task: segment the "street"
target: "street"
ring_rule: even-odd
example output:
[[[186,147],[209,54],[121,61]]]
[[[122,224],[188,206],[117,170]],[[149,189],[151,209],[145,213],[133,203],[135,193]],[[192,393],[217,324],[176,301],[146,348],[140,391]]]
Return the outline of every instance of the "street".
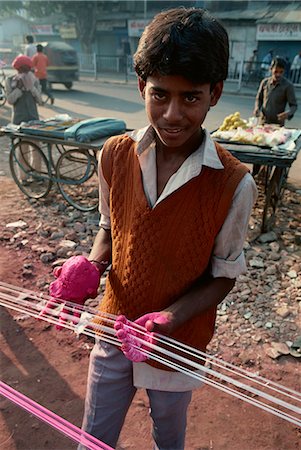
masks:
[[[298,359],[293,355],[291,346],[299,335],[298,322],[298,306],[300,302],[300,282],[298,278],[300,271],[300,196],[295,189],[285,189],[283,201],[279,206],[273,231],[261,239],[258,235],[263,209],[263,187],[252,213],[245,249],[248,270],[218,308],[216,333],[208,349],[209,353],[242,370],[247,370],[288,389],[300,390]],[[11,178],[8,163],[8,137],[2,137],[0,163],[1,189],[0,231],[1,239],[0,266],[0,280],[33,293],[38,299],[49,292],[49,284],[53,281],[52,268],[71,256],[81,254],[88,256],[98,229],[99,214],[83,213],[67,204],[55,186],[46,198],[39,201],[26,198]],[[4,308],[2,322],[1,345],[3,365],[2,382],[21,390],[23,394],[77,426],[81,426],[88,369],[88,358],[94,342],[85,335],[75,338],[70,330],[58,331],[48,323]],[[297,426],[228,395],[223,383],[223,392],[210,385],[195,390],[189,411],[186,445],[187,450],[199,449],[264,450],[297,449],[300,442]],[[126,121],[128,128],[144,126],[147,122],[142,101],[135,86],[83,81],[76,84],[74,90],[68,91],[62,86],[57,86],[54,91],[56,101],[54,106],[39,107],[41,118],[49,118],[59,114],[68,114],[74,117],[90,118],[99,116],[120,118]],[[0,441],[5,444],[5,450],[54,449],[74,450],[74,443],[4,399],[1,404],[0,427]],[[151,449],[152,441],[148,416],[149,404],[145,392],[140,388],[129,410],[117,449]],[[253,99],[245,96],[225,94],[219,104],[209,112],[206,125],[209,130],[217,128],[225,116],[238,110],[245,119],[252,115]],[[0,111],[0,124],[8,123],[12,107],[6,104]],[[99,298],[89,300],[87,306],[96,308]],[[291,124],[296,127],[300,116],[300,112]],[[101,287],[105,286],[105,275],[101,282]]]
[[[91,79],[84,79],[75,83],[73,89],[69,91],[62,85],[56,83],[53,87],[53,91],[55,98],[55,103],[53,106],[47,105],[39,108],[40,117],[43,119],[49,118],[59,114],[67,114],[73,117],[80,117],[85,119],[95,117],[109,117],[123,119],[126,123],[128,128],[138,128],[147,125],[147,120],[143,103],[135,83],[131,81],[127,84],[102,82]],[[236,111],[240,112],[242,118],[247,119],[252,115],[254,105],[255,91],[253,97],[241,94],[229,94],[225,92],[217,105],[210,110],[204,123],[205,127],[211,131],[215,130],[223,121],[224,117]],[[289,181],[301,187],[301,151],[298,158],[292,166],[289,175]],[[0,125],[6,123],[10,120],[11,108],[6,102],[5,106],[0,108]],[[293,119],[287,123],[287,127],[300,128],[301,120],[301,104]]]

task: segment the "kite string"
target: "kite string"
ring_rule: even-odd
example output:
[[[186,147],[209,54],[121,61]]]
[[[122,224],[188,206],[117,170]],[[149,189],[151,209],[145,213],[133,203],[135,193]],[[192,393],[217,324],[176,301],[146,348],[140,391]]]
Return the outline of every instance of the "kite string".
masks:
[[[270,381],[257,376],[247,371],[243,371],[228,363],[216,358],[212,359],[211,355],[207,355],[204,353],[180,343],[173,340],[165,336],[157,335],[156,338],[158,342],[162,342],[176,349],[181,347],[181,351],[190,355],[195,358],[195,353],[200,354],[199,359],[204,361],[209,360],[214,364],[237,375],[241,375],[246,378],[253,382],[258,382],[257,379],[258,378],[263,381],[260,384],[271,387],[270,384],[274,383]],[[113,324],[115,320],[116,316],[110,315],[108,316],[113,318],[111,320],[107,319],[106,320]],[[66,315],[66,319],[71,319],[72,321],[72,316]],[[53,310],[51,309],[46,310],[53,315]],[[56,300],[57,304],[62,304],[62,301]],[[70,311],[75,305],[71,303],[72,307],[69,307]],[[140,327],[135,324],[135,330]],[[299,395],[296,391],[292,391],[294,394]],[[19,298],[18,303],[22,302]],[[65,305],[64,309],[68,309]],[[93,325],[94,329],[97,326]],[[143,328],[140,329],[144,332]],[[24,303],[28,304],[28,302],[24,302]],[[230,368],[227,367],[228,364]],[[97,316],[99,316],[99,312]],[[233,369],[231,372],[231,368]],[[104,319],[104,317],[101,318]]]
[[[110,334],[109,337],[106,335],[104,337],[106,341],[112,343],[116,346],[116,339],[114,339]],[[223,379],[219,373],[210,369],[206,368],[207,372],[213,375]],[[249,390],[250,390],[249,386],[243,385],[239,382],[236,382],[237,386],[244,389]],[[112,329],[108,327],[102,328],[106,334],[108,332],[112,335]],[[261,392],[252,388],[251,388],[251,392],[252,392],[256,395],[261,395]],[[275,397],[270,396],[266,394],[265,395],[266,399],[273,401],[274,401]],[[181,358],[182,362],[186,363],[191,364],[192,362],[182,357]],[[280,400],[280,404],[286,408],[288,404],[285,402],[281,402]],[[195,368],[204,370],[203,366],[196,365]],[[167,356],[172,356],[173,360],[175,355],[170,353],[171,352],[167,352]],[[114,318],[109,320],[111,322],[115,321],[114,320],[115,316],[111,315],[107,316]],[[228,377],[227,376],[226,381],[233,383],[233,381]],[[161,348],[157,346],[157,350],[161,351],[162,353],[162,348]],[[167,361],[165,357],[164,364],[168,363],[168,359]],[[67,328],[72,329],[72,326],[69,325]],[[50,311],[52,313],[54,312],[51,308],[48,312]],[[141,339],[140,341],[144,343],[145,345],[145,341]],[[63,302],[57,301],[58,305],[59,304]],[[252,376],[251,381],[254,381],[254,378]],[[34,314],[37,318],[38,314],[38,313]],[[290,406],[289,404],[289,409],[293,409]],[[176,347],[173,343],[173,347],[176,348]],[[41,298],[39,298],[39,301],[41,301]],[[135,325],[135,330],[137,331],[136,327]],[[181,371],[183,372],[183,367]],[[161,338],[162,337],[158,338],[160,340]],[[119,345],[121,344],[117,342]],[[163,352],[164,354],[164,350],[163,348]],[[95,326],[95,324],[92,325]],[[162,338],[164,338],[163,335]]]
[[[22,394],[0,380],[0,394],[39,419],[51,426],[76,442],[84,445],[91,450],[113,450],[110,446],[98,440],[98,439],[82,430],[71,423],[26,396]]]
[[[212,369],[207,368],[204,370],[207,370],[209,374],[210,373],[216,376],[216,372],[211,370]],[[247,378],[253,382],[256,381],[254,378],[255,377],[249,377]],[[170,344],[173,348],[177,348],[177,344],[176,347],[173,343]],[[162,337],[163,339],[163,335],[160,339],[160,337],[158,337],[159,342],[161,340],[163,343]],[[226,381],[231,382],[233,381],[228,378],[227,377]],[[70,317],[67,316],[67,318],[68,318],[72,319],[71,315]],[[224,368],[224,364],[220,367]],[[72,329],[72,327],[65,326]],[[169,352],[169,356],[174,356],[170,354]],[[51,312],[52,314],[52,310],[48,310]],[[189,353],[193,355],[191,356],[194,356],[191,352]],[[239,387],[244,387],[245,389],[245,386],[241,386]],[[256,394],[258,393],[256,392],[252,392]],[[196,368],[199,369],[198,365]],[[142,339],[141,342],[144,342]],[[225,368],[228,370],[230,369]],[[279,392],[282,393],[283,395],[283,392]],[[107,331],[106,329],[105,331]],[[203,357],[202,359],[204,359]],[[243,376],[245,376],[244,374]],[[158,350],[158,347],[157,348]]]

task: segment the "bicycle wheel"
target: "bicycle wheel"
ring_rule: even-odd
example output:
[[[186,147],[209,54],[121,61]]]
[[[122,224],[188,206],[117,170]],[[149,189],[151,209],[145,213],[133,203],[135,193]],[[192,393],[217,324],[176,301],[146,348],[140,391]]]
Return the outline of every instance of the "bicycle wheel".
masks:
[[[41,92],[42,101],[42,105],[48,104],[47,103],[50,99],[49,95],[43,92]]]
[[[46,196],[49,192],[52,185],[50,169],[45,155],[37,145],[28,141],[22,141],[12,147],[9,157],[9,163],[12,176],[20,190],[28,197],[38,199]]]
[[[60,191],[63,196],[68,203],[78,210],[86,212],[96,210],[98,206],[98,187],[97,166],[97,162],[94,156],[90,154],[88,150],[70,149],[61,155],[57,161],[56,170],[57,183]]]
[[[6,102],[6,95],[4,87],[0,82],[0,106],[3,106]]]

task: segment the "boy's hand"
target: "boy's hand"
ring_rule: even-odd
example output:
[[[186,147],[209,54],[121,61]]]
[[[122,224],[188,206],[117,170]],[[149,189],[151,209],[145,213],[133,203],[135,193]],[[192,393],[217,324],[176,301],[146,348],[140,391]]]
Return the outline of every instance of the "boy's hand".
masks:
[[[151,332],[155,332],[165,334],[169,334],[171,331],[172,314],[163,310],[162,312],[158,312],[148,313],[144,315],[137,319],[134,323],[135,323],[146,328],[147,331]]]
[[[58,299],[64,302],[69,301],[80,306],[74,307],[65,302],[59,316],[59,323],[56,329],[61,329],[66,322],[70,319],[73,323],[77,323],[80,316],[83,305],[88,298],[96,298],[101,276],[105,269],[103,265],[103,272],[91,262],[83,256],[73,256],[66,261],[61,267],[56,267],[53,273],[57,279],[50,284],[49,294],[55,299],[50,300],[40,314],[41,317],[51,310],[57,307],[59,303]]]
[[[146,314],[137,319],[135,322],[128,321],[125,316],[118,316],[114,326],[118,338],[122,343],[121,349],[126,357],[133,362],[141,362],[145,361],[150,357],[145,352],[150,352],[156,340],[153,331],[167,332],[170,328],[170,320],[169,313],[162,312],[155,312]],[[141,326],[137,328],[135,325]],[[142,326],[144,330],[140,328]]]

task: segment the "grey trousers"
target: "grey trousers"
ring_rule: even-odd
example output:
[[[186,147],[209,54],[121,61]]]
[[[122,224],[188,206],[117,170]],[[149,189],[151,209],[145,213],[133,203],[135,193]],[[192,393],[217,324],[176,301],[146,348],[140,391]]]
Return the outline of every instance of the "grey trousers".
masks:
[[[115,449],[128,409],[137,390],[133,385],[133,378],[132,363],[125,357],[121,351],[111,345],[104,342],[97,341],[91,353],[84,416],[82,429]],[[150,414],[153,424],[153,437],[155,444],[155,449],[162,450],[183,450],[185,438],[187,409],[192,397],[191,391],[181,392],[170,392],[147,390],[150,403]],[[78,450],[85,450],[85,446],[79,445]]]

